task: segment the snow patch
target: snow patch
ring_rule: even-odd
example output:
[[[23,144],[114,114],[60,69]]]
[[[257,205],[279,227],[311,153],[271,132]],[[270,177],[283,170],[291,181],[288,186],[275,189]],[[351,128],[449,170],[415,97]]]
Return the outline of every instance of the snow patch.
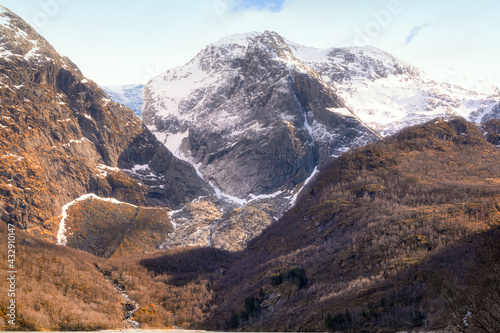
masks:
[[[38,52],[40,51],[40,47],[33,47],[24,57],[25,60],[30,60],[30,59],[39,57],[42,55]]]
[[[91,143],[92,142],[85,137],[81,137],[83,138],[77,140],[73,139],[72,139],[67,143],[62,145],[65,147],[68,147],[72,145],[70,144],[76,143],[74,144],[78,144],[86,142],[86,141]]]
[[[335,113],[345,117],[353,117],[353,115],[351,111],[349,109],[345,108],[327,108],[327,110],[333,113]]]
[[[6,155],[4,155],[3,154],[2,159],[7,158],[14,158],[16,163],[17,162],[20,161],[24,159],[25,158],[20,156],[10,153]],[[6,128],[4,127],[2,126],[2,128]]]
[[[319,174],[319,170],[317,166],[316,166],[309,177],[306,179],[300,188],[301,189],[298,189],[294,195],[287,198],[288,199],[290,200],[289,207],[294,207],[297,201],[298,196],[301,192],[311,181],[318,172]]]
[[[149,164],[144,164],[146,165],[135,165],[131,170],[132,172],[137,173],[142,171],[142,172],[146,171],[150,169],[149,166]]]
[[[98,172],[98,176],[101,178],[106,178],[108,174],[109,171],[114,172],[118,172],[122,171],[118,168],[112,167],[106,165],[100,164],[98,164],[96,168]]]
[[[285,193],[285,191],[276,191],[275,193],[269,194],[256,195],[252,194],[249,195],[247,201],[246,199],[246,203],[249,203],[254,201],[261,200],[271,199],[276,197]]]
[[[8,12],[4,11],[1,11],[1,8],[0,10],[0,25],[6,27],[6,28],[11,29],[10,27],[11,25],[11,18],[5,15],[1,15]]]
[[[187,131],[176,133],[178,134],[157,133],[157,137],[161,137],[163,144],[170,150],[168,151],[172,152],[178,159],[181,154],[180,147],[184,139],[188,138],[189,132],[189,130],[185,130]]]

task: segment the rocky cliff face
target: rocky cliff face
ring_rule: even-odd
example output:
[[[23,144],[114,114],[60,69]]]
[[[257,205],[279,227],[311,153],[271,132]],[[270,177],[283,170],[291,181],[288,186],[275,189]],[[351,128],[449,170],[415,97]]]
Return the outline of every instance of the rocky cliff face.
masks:
[[[5,8],[0,8],[0,219],[7,222],[15,222],[18,226],[54,240],[62,213],[62,207],[69,202],[85,194],[92,193],[102,197],[110,197],[137,205],[155,205],[176,207],[202,195],[208,195],[212,191],[188,163],[178,160],[156,139],[130,109],[115,103],[93,82],[85,78],[79,70],[69,59],[59,56],[52,46],[20,18]]]
[[[261,34],[251,34],[231,37],[209,46],[183,67],[175,68],[152,80],[145,88],[145,102],[143,110],[143,120],[174,153],[196,165],[205,178],[225,193],[241,198],[292,189],[307,178],[318,165],[322,165],[345,150],[375,139],[375,135],[345,107],[344,103],[317,73],[297,59],[282,37],[271,31]]]

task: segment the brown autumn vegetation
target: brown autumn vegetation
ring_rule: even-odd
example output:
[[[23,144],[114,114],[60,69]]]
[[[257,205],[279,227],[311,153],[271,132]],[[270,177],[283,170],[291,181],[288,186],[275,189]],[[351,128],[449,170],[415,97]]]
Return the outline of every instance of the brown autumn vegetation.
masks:
[[[436,329],[461,324],[468,311],[464,304],[453,318],[448,313],[449,303],[434,286],[442,277],[435,272],[447,272],[455,280],[467,285],[478,251],[489,252],[477,245],[488,231],[500,224],[500,151],[484,140],[476,126],[461,119],[449,121],[435,121],[405,130],[391,138],[349,152],[326,167],[295,208],[251,243],[241,259],[235,262],[228,271],[219,298],[221,304],[207,323],[212,328],[239,328],[247,330],[316,331],[326,330],[379,331],[393,332],[408,329]],[[292,267],[304,268],[308,281],[306,288],[298,288],[292,283],[273,284],[276,274]],[[245,309],[247,297],[257,297],[262,305],[259,313],[247,319],[237,315]],[[471,310],[470,321],[479,314]],[[489,270],[488,265],[482,265],[482,270]],[[492,279],[498,282],[499,277],[493,275]]]
[[[30,236],[20,230],[16,230],[16,260],[15,264],[17,272],[15,300],[17,305],[17,316],[14,326],[8,325],[7,308],[10,298],[3,286],[0,295],[0,330],[94,330],[126,327],[122,322],[122,297],[95,269],[91,262],[99,262],[101,259],[87,253],[69,248],[58,246],[40,239]],[[8,271],[6,246],[2,246],[4,250],[0,254],[0,269],[4,272]],[[0,235],[3,245],[7,243],[7,227],[3,222],[0,226]]]
[[[88,252],[101,257],[122,256],[155,251],[159,247],[165,236],[171,229],[168,217],[168,210],[160,207],[154,208],[136,206],[125,203],[115,203],[94,198],[79,201],[69,207],[66,222],[68,246]]]
[[[111,274],[112,278],[123,284],[132,299],[138,302],[141,308],[134,314],[133,319],[141,323],[142,328],[160,328],[178,326],[188,329],[203,329],[204,321],[208,320],[215,306],[214,287],[222,283],[223,279],[222,273],[227,270],[235,255],[229,252],[206,248],[179,248],[166,251],[160,251],[153,255],[111,259],[102,268]]]
[[[124,288],[140,307],[133,317],[144,328],[182,327],[227,330],[383,332],[445,329],[467,332],[498,332],[500,313],[500,151],[485,140],[476,126],[461,119],[437,121],[407,129],[383,141],[350,151],[327,166],[302,196],[297,206],[250,243],[246,250],[236,253],[204,248],[180,248],[148,254],[102,259],[79,251],[58,247],[37,240],[34,245],[20,247],[23,280],[38,278],[36,295],[24,292],[35,284],[20,282],[22,313],[19,329],[90,329],[122,326],[122,298],[90,263],[97,263],[106,275]],[[91,295],[103,295],[104,299],[96,305]],[[62,316],[68,313],[86,314],[84,318]],[[57,296],[57,306],[45,302]],[[99,320],[106,316],[106,326]],[[99,289],[83,292],[92,286]],[[74,321],[74,327],[63,326]]]
[[[15,326],[8,325],[7,308],[10,299],[5,291],[0,294],[0,330],[52,331],[69,331],[115,329],[129,328],[129,324],[123,320],[125,301],[120,293],[105,277],[125,290],[131,299],[140,306],[131,319],[137,321],[142,329],[153,328],[163,329],[178,325],[184,328],[201,328],[201,324],[208,318],[214,305],[214,296],[213,285],[222,281],[222,273],[227,269],[234,255],[220,250],[199,248],[162,251],[153,254],[131,255],[129,250],[127,256],[115,256],[109,259],[98,257],[86,252],[54,244],[27,234],[20,230],[16,230],[16,267],[17,271],[16,290],[17,317]],[[2,251],[0,259],[0,269],[4,272],[8,271],[7,251]],[[5,224],[0,224],[0,235],[3,245],[7,243],[7,228]]]

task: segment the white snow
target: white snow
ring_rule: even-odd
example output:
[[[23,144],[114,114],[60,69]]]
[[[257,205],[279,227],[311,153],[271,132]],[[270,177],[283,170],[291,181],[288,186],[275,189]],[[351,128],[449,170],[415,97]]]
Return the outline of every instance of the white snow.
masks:
[[[154,96],[158,98],[156,104],[158,108],[159,116],[167,117],[171,115],[175,116],[180,119],[184,119],[183,115],[179,112],[179,104],[184,97],[188,96],[195,91],[214,84],[218,81],[219,77],[215,75],[210,75],[202,69],[199,58],[195,58],[194,60],[183,67],[177,67],[166,72],[163,76],[159,76],[153,79],[150,83],[151,91],[154,91]]]
[[[108,165],[98,164],[96,167],[96,168],[98,172],[98,176],[101,178],[106,178],[108,174],[109,171],[114,172],[119,172],[121,171],[119,168],[107,166]]]
[[[31,58],[35,58],[41,56],[39,52],[40,51],[40,47],[33,47],[24,57],[25,60],[30,60]]]
[[[308,121],[306,112],[305,114],[304,112],[304,126],[309,134],[310,136],[313,140],[314,142],[315,136],[314,138],[313,130],[311,126]],[[314,119],[313,122],[315,121]]]
[[[15,56],[14,55],[11,51],[0,48],[0,57],[2,58],[6,58],[11,56]]]
[[[1,158],[14,158],[16,162],[20,161],[24,159],[25,158],[20,156],[10,153],[6,155],[1,156],[3,157]],[[2,126],[2,128],[6,128],[4,127]]]
[[[135,165],[131,170],[132,172],[137,173],[142,171],[146,171],[149,170],[149,164],[144,164],[146,165]]]
[[[309,177],[305,180],[298,190],[297,189],[293,190],[295,191],[295,194],[294,195],[289,197],[288,199],[290,200],[289,206],[290,208],[294,206],[295,206],[298,196],[301,192],[310,182],[319,171],[318,167],[316,166]]]
[[[78,144],[86,142],[92,142],[85,137],[81,137],[83,138],[77,140],[73,139],[72,139],[67,143],[62,145],[65,147],[69,147],[72,144]]]
[[[270,199],[274,198],[287,192],[283,191],[276,191],[275,193],[269,194],[256,195],[252,194],[249,195],[247,201],[246,199],[246,203],[249,203],[254,201]]]
[[[498,87],[443,66],[427,65],[420,69],[379,49],[371,47],[355,47],[324,49],[311,48],[289,42],[287,42],[296,57],[320,73],[324,81],[333,88],[360,120],[386,135],[391,134],[403,127],[420,123],[438,116],[459,115],[469,120],[479,122],[484,115],[491,111],[492,107],[500,98],[500,92]],[[339,74],[345,75],[345,79],[338,79]],[[342,114],[346,116],[350,113],[346,110]],[[332,80],[335,74],[337,82]]]
[[[145,88],[144,109],[164,125],[161,132],[150,122],[150,129],[163,144],[176,156],[194,166],[198,175],[206,181],[211,175],[202,175],[203,166],[194,162],[189,151],[181,151],[182,142],[188,137],[190,128],[202,131],[206,130],[224,134],[219,137],[224,141],[220,149],[229,149],[246,137],[265,136],[270,127],[253,119],[253,114],[247,111],[258,98],[249,91],[232,93],[244,81],[252,83],[255,79],[251,73],[244,73],[238,65],[243,59],[250,46],[270,55],[274,61],[281,61],[289,71],[301,71],[317,78],[326,89],[334,91],[346,104],[346,108],[331,108],[327,110],[343,117],[353,117],[384,135],[392,134],[402,127],[424,122],[437,116],[455,114],[477,121],[490,112],[500,98],[498,88],[453,72],[426,72],[377,48],[369,47],[355,47],[320,49],[303,46],[285,40],[288,47],[276,48],[276,43],[256,42],[261,33],[254,32],[226,37],[208,46],[184,66],[176,67],[153,79]],[[303,114],[304,120],[303,130],[311,136],[313,143],[325,144],[342,141],[339,132],[320,123],[310,114]],[[215,184],[208,182],[213,188],[217,197],[242,205],[257,200],[289,195],[288,199],[294,204],[302,190],[318,172],[317,166],[308,178],[291,195],[280,191],[260,196],[251,194],[245,198],[239,198],[226,194]],[[290,91],[287,78],[269,83],[273,88],[273,94]],[[297,122],[296,116],[284,111],[280,116],[283,122]],[[357,138],[351,146],[362,145],[370,139],[370,134]],[[336,157],[350,147],[339,147],[331,156]],[[265,66],[257,64],[256,70],[266,70]],[[267,38],[276,39],[271,33]]]
[[[5,27],[11,29],[10,27],[11,25],[11,21],[10,17],[1,14],[6,13],[6,11],[2,10],[0,6],[0,25]]]
[[[353,115],[352,113],[349,109],[345,108],[327,108],[327,110],[332,112],[333,113],[339,114],[339,115],[347,117],[353,117]]]
[[[225,47],[230,44],[235,44],[241,46],[245,48],[248,47],[249,43],[249,39],[257,36],[261,33],[257,32],[252,32],[250,33],[246,33],[234,34],[223,38],[216,42],[211,44],[212,46],[217,47]]]
[[[61,212],[62,217],[60,222],[58,231],[57,236],[57,244],[65,246],[67,245],[67,239],[66,232],[68,231],[66,227],[66,221],[68,217],[68,212],[67,212],[70,207],[78,202],[86,200],[92,199],[110,202],[114,204],[125,204],[133,207],[137,207],[137,206],[127,203],[119,201],[113,198],[103,198],[96,195],[92,193],[82,195],[82,196],[68,203],[62,207],[62,214]]]
[[[161,138],[161,141],[176,157],[181,158],[182,153],[180,149],[181,144],[184,139],[188,138],[189,130],[185,130],[187,131],[177,133],[175,134],[170,134],[158,132],[155,133],[157,137],[157,138]]]
[[[228,194],[223,192],[216,186],[210,182],[209,183],[213,188],[215,191],[216,197],[220,199],[226,199],[239,205],[245,205],[247,202],[247,200],[239,198],[235,196],[232,196]]]

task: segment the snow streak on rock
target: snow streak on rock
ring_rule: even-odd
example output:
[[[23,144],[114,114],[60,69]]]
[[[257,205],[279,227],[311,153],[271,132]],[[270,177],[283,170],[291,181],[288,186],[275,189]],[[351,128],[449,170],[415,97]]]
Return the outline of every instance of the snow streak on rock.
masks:
[[[124,204],[136,207],[136,206],[131,204],[119,201],[113,198],[102,198],[92,193],[82,195],[82,196],[68,203],[62,207],[62,217],[60,222],[58,231],[57,236],[57,244],[65,246],[67,245],[67,239],[66,232],[68,231],[66,227],[66,221],[69,216],[68,213],[68,209],[73,205],[81,201],[84,201],[89,199],[93,199],[105,201],[110,202],[116,204]]]

